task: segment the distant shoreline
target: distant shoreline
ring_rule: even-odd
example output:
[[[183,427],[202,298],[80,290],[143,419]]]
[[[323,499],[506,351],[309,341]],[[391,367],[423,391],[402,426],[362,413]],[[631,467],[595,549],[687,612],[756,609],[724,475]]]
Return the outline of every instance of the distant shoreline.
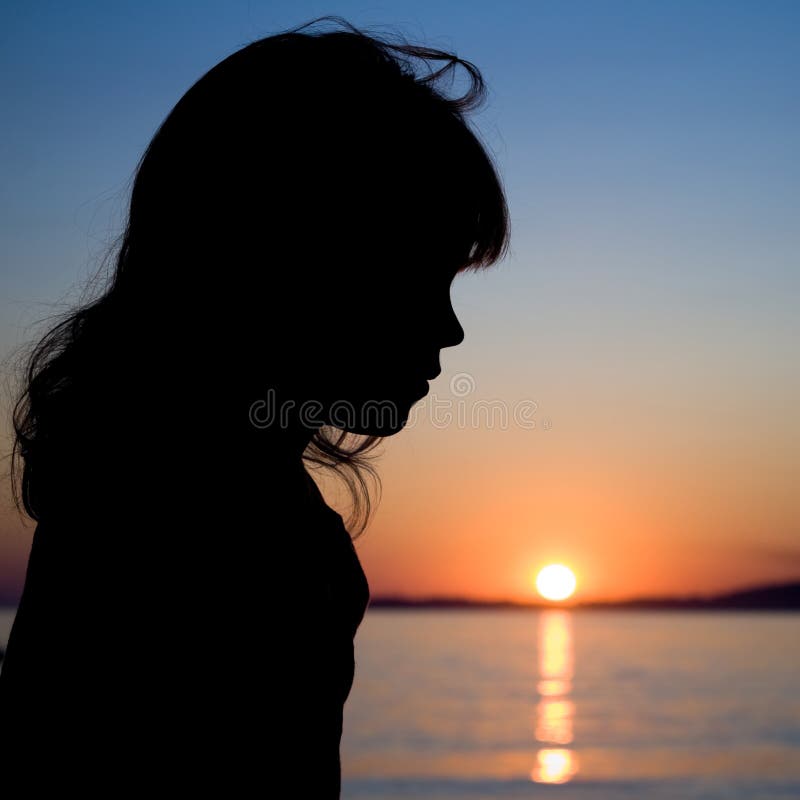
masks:
[[[573,610],[690,611],[800,611],[800,581],[785,584],[765,586],[708,597],[647,597],[616,601],[559,603],[476,600],[456,597],[438,597],[414,598],[399,596],[377,596],[371,599],[370,608],[386,609],[455,610],[532,610],[557,609]]]

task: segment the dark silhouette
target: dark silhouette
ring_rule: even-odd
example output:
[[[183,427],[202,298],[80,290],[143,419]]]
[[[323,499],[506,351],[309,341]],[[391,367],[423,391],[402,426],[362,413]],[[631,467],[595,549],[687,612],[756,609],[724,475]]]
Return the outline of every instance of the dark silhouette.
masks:
[[[128,789],[212,790],[212,796],[339,797],[342,708],[355,674],[353,638],[368,603],[369,590],[352,542],[368,522],[371,452],[382,437],[398,433],[440,369],[439,351],[464,339],[448,294],[455,275],[498,262],[508,248],[508,212],[496,168],[464,117],[486,94],[479,70],[453,54],[365,34],[338,17],[327,17],[251,43],[217,64],[189,89],[161,124],[136,168],[126,228],[115,249],[114,268],[99,293],[53,325],[31,350],[15,414],[15,490],[21,506],[36,524],[23,594],[0,675],[1,780],[34,788],[47,783],[109,797]],[[325,502],[308,469],[330,468],[350,485],[354,512],[348,523]],[[452,99],[437,84],[460,66],[470,80],[467,93]]]

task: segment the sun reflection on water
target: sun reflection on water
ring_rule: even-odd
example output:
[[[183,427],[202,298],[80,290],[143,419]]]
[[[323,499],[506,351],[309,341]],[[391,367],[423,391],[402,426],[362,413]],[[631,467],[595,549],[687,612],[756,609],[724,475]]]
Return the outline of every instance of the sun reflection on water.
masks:
[[[574,669],[571,618],[567,610],[547,610],[540,613],[538,621],[538,651],[539,655],[535,736],[537,741],[547,745],[563,745],[559,747],[544,746],[538,751],[536,764],[531,772],[531,780],[541,783],[566,783],[578,772],[577,757],[572,750],[564,747],[572,742],[574,737],[573,726],[575,707],[570,697]]]
[[[532,781],[553,784],[566,783],[577,773],[577,760],[574,753],[568,749],[552,749],[544,748],[537,753],[537,763],[531,774]]]

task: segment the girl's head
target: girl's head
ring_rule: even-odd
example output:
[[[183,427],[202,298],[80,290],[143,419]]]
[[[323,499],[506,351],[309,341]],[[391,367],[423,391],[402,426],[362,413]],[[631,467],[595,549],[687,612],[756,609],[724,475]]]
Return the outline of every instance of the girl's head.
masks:
[[[184,446],[200,426],[258,436],[265,426],[253,423],[252,404],[271,399],[278,424],[311,424],[315,431],[304,457],[334,467],[363,465],[362,457],[381,437],[398,431],[438,370],[440,349],[459,344],[465,335],[450,305],[450,285],[458,272],[490,265],[502,257],[508,245],[508,219],[503,190],[491,160],[463,116],[483,100],[484,85],[476,67],[452,54],[369,36],[338,17],[327,17],[247,45],[212,68],[185,93],[158,129],[137,166],[131,194],[129,216],[110,281],[100,297],[72,313],[40,340],[29,361],[25,389],[15,412],[16,454],[24,460],[22,498],[29,514],[38,517],[62,451],[76,436],[85,450],[109,440],[97,433],[134,410],[113,440],[118,449],[128,433],[152,430],[152,418],[173,414],[170,429]],[[450,99],[436,85],[459,64],[471,83],[463,97]],[[312,23],[333,20],[339,28],[314,31]],[[344,445],[351,433],[367,436],[353,447]]]

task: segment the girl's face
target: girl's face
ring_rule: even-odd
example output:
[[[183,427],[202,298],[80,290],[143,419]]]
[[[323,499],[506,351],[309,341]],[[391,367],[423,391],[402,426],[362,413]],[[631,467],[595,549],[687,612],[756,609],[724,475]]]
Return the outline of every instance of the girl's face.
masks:
[[[450,293],[453,280],[462,264],[444,254],[441,244],[415,229],[413,247],[408,236],[385,241],[374,259],[367,259],[345,286],[338,286],[331,294],[341,300],[340,314],[327,317],[328,327],[318,332],[324,378],[320,385],[324,392],[328,424],[354,433],[387,436],[403,429],[413,405],[429,392],[429,382],[441,372],[440,350],[463,342],[464,331],[453,309]]]
[[[383,146],[369,160],[355,162],[352,179],[320,179],[312,192],[301,182],[284,204],[290,211],[282,238],[296,249],[274,262],[290,267],[281,272],[288,282],[285,287],[268,286],[265,294],[271,304],[266,316],[284,317],[287,322],[266,332],[264,343],[272,363],[262,376],[283,375],[284,397],[308,402],[313,419],[359,435],[388,436],[403,430],[413,405],[430,392],[429,382],[441,373],[440,350],[460,344],[466,335],[453,309],[450,293],[455,276],[467,265],[471,233],[465,223],[471,214],[448,181],[437,176],[429,164],[415,164],[411,154],[400,160],[398,150]],[[369,168],[377,174],[369,181],[364,176]]]

